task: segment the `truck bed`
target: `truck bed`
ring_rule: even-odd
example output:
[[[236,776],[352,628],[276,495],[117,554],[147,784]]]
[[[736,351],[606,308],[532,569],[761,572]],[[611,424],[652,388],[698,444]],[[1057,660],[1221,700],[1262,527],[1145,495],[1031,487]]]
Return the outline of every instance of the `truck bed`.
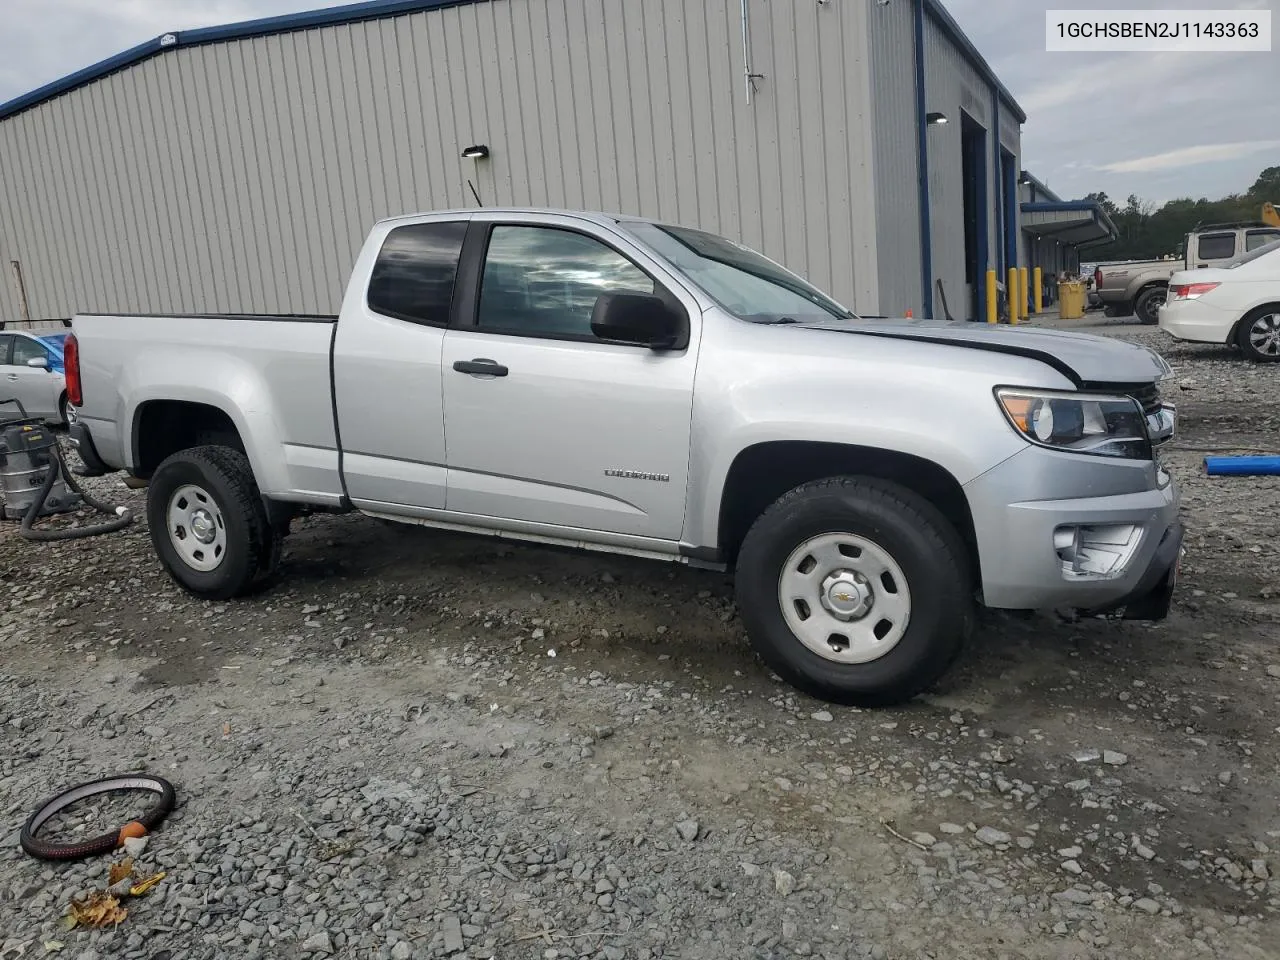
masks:
[[[77,413],[92,433],[99,455],[110,467],[129,467],[136,462],[139,429],[148,422],[143,414],[150,403],[181,402],[208,404],[245,420],[235,424],[241,436],[255,438],[247,451],[264,494],[317,503],[337,503],[341,495],[332,395],[330,359],[336,316],[240,314],[78,314],[72,324],[80,347],[83,402]]]

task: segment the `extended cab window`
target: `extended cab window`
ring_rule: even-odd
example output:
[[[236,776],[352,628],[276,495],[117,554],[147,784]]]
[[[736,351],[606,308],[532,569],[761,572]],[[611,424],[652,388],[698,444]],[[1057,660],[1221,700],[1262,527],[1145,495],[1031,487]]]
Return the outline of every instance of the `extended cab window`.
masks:
[[[389,233],[380,251],[372,272],[367,297],[368,307],[378,313],[408,321],[443,326],[448,324],[459,258],[468,225],[465,221],[414,224],[396,228]]]
[[[1280,231],[1274,230],[1253,230],[1246,233],[1245,251],[1249,252],[1266,245],[1280,238]]]
[[[1225,233],[1221,234],[1206,234],[1198,238],[1198,259],[1202,260],[1221,259],[1231,258],[1235,253],[1236,237],[1234,233]]]
[[[501,225],[494,227],[489,242],[480,291],[478,325],[481,330],[558,338],[592,338],[591,318],[598,296],[610,292],[655,293],[655,282],[628,259],[599,240],[567,230],[548,227]]]

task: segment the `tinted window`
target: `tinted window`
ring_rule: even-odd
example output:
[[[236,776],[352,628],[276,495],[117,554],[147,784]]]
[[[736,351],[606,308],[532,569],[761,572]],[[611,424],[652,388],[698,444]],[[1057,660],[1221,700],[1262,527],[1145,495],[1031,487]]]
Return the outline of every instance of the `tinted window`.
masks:
[[[607,292],[655,293],[655,282],[625,257],[598,240],[563,229],[522,226],[497,226],[492,230],[482,279],[478,322],[481,329],[553,337],[592,337],[590,322],[597,298]]]
[[[1204,235],[1198,238],[1198,260],[1223,259],[1232,257],[1235,252],[1235,234],[1230,233],[1226,234],[1212,234]]]
[[[29,360],[38,357],[48,359],[48,354],[44,346],[37,341],[26,337],[16,337],[14,340],[12,364],[21,366],[26,365]]]
[[[467,229],[467,222],[444,222],[411,225],[395,228],[388,234],[373,269],[367,299],[370,309],[386,315],[410,321],[438,325],[448,324],[459,257]]]
[[[1263,246],[1280,238],[1280,231],[1255,230],[1247,232],[1245,247],[1246,252],[1255,250]]]
[[[0,335],[0,364],[9,364],[9,353],[12,342],[15,338],[11,335]]]

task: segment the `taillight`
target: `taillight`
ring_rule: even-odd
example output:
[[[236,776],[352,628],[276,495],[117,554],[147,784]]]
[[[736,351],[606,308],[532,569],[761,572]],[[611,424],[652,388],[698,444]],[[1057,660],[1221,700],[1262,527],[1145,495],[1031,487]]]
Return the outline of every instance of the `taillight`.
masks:
[[[1187,284],[1177,284],[1170,286],[1171,300],[1184,300],[1195,299],[1217,288],[1221,284],[1216,282],[1199,282]]]
[[[1103,274],[1102,269],[1099,267],[1094,270],[1094,284],[1096,289],[1100,289],[1102,285]]]
[[[75,334],[69,334],[64,343],[64,375],[68,402],[77,407],[82,405],[82,388],[78,352],[78,342]]]

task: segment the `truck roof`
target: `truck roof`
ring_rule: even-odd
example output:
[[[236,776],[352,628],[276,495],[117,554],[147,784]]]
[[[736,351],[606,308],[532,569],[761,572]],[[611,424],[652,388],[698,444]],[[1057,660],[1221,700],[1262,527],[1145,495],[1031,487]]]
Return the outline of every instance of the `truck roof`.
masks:
[[[605,225],[616,224],[620,222],[661,222],[650,218],[592,211],[573,210],[554,208],[522,207],[487,207],[477,207],[419,211],[381,219],[378,223],[391,223],[428,216],[470,216],[480,212],[489,215],[551,215],[571,217]]]

